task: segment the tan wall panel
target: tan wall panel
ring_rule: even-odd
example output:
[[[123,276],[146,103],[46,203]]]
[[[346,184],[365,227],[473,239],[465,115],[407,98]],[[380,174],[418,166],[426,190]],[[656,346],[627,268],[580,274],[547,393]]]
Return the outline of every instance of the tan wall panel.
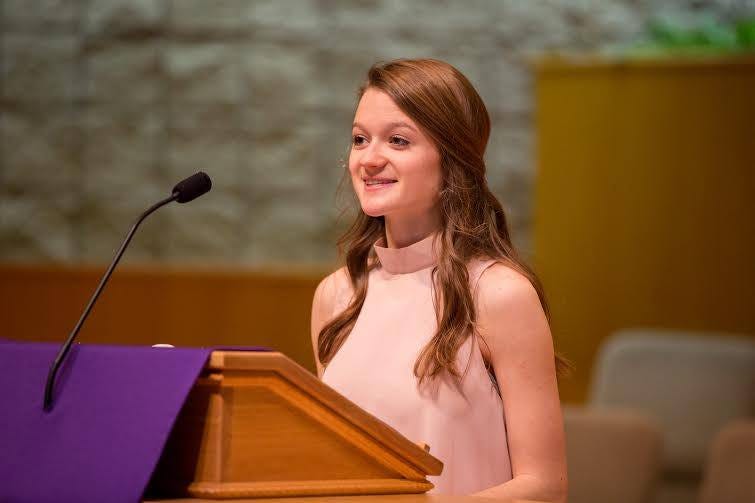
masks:
[[[623,63],[584,61],[575,63],[546,61],[536,66],[538,165],[534,239],[536,267],[541,274],[552,305],[554,331],[559,348],[578,365],[576,375],[561,384],[562,397],[568,401],[580,401],[585,397],[594,356],[601,341],[615,329],[631,326],[649,326],[755,334],[755,137],[755,57],[743,59]]]
[[[250,345],[269,346],[282,352],[313,372],[314,366],[309,327],[312,296],[319,280],[326,275],[326,271],[278,272],[259,272],[244,270],[167,269],[154,267],[122,267],[115,272],[79,336],[81,342],[136,344],[170,343],[177,346]],[[0,265],[0,308],[2,328],[0,336],[13,339],[62,342],[70,333],[104,271],[102,267],[69,267]]]

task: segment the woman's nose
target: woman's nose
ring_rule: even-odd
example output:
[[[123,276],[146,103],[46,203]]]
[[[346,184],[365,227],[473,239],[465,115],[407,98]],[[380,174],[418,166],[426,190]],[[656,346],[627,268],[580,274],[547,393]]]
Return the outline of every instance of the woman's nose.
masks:
[[[378,168],[383,166],[386,162],[386,160],[380,150],[380,146],[374,143],[363,151],[363,155],[361,156],[360,163],[366,168]]]

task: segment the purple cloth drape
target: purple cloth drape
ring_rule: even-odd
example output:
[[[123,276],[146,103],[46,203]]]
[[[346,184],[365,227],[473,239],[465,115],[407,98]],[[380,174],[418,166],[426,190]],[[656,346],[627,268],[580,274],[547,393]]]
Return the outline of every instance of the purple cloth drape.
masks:
[[[52,412],[43,412],[42,407],[44,385],[50,365],[60,344],[6,342],[0,345],[0,501],[45,503],[50,502],[135,502],[140,501],[176,418],[193,384],[211,352],[212,348],[184,348],[162,349],[132,346],[74,345],[59,373]]]

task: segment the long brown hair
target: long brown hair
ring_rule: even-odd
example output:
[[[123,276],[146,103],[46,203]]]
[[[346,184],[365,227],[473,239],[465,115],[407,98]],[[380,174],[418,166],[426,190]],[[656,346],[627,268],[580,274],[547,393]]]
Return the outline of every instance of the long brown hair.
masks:
[[[546,316],[550,320],[549,310],[542,286],[536,275],[519,257],[511,242],[504,210],[486,184],[484,155],[490,133],[490,119],[484,103],[468,79],[454,67],[444,62],[431,59],[402,59],[373,65],[357,94],[357,104],[368,87],[379,90],[389,95],[399,108],[416,122],[434,142],[440,154],[443,183],[440,194],[441,226],[437,265],[432,269],[438,330],[415,362],[414,373],[421,383],[446,371],[459,381],[461,376],[455,364],[458,349],[475,330],[476,313],[468,275],[467,263],[471,258],[480,257],[496,259],[526,276],[535,288]],[[318,341],[318,358],[325,366],[334,356],[352,330],[366,297],[369,271],[378,265],[372,244],[385,233],[383,217],[369,217],[360,208],[352,225],[338,241],[339,251],[343,254],[354,295],[346,309],[322,328]],[[556,355],[556,367],[560,374],[568,368],[566,361]]]

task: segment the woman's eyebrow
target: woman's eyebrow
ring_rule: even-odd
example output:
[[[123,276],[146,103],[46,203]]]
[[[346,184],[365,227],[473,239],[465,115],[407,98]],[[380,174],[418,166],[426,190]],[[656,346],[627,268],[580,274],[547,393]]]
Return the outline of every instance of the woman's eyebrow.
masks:
[[[394,121],[396,122],[391,122],[385,125],[385,129],[390,129],[400,127],[404,127],[416,132],[416,128],[409,124],[405,122],[401,121]],[[354,122],[352,127],[357,127],[362,129],[366,129],[358,122]]]

